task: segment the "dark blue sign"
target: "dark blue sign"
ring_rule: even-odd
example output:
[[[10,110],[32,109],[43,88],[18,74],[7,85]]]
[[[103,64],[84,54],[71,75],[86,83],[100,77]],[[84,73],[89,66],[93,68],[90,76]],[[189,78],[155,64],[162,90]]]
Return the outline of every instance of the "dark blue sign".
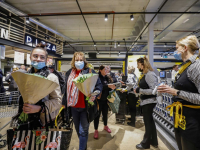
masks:
[[[56,51],[56,45],[45,41],[40,39],[28,34],[25,34],[25,44],[33,47],[36,47],[37,44],[42,43],[48,45],[46,47],[48,52],[53,53],[51,52],[55,53]]]

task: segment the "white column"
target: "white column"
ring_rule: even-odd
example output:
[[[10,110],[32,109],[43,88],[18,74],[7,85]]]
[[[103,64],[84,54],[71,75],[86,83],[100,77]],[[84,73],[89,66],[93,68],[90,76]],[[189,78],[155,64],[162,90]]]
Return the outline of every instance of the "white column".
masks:
[[[147,47],[148,51],[148,58],[151,65],[153,68],[154,59],[153,61],[154,49],[154,22],[153,22],[149,25],[148,30],[148,49]]]

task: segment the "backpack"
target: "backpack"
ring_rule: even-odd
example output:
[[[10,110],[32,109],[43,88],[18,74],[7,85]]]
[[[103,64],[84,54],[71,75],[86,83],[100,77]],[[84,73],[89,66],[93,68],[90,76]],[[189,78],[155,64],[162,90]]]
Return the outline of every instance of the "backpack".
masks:
[[[65,92],[65,88],[66,84],[65,86],[65,80],[63,76],[62,77],[62,73],[59,72],[55,70],[54,69],[53,74],[55,74],[58,78],[61,91],[62,96]]]

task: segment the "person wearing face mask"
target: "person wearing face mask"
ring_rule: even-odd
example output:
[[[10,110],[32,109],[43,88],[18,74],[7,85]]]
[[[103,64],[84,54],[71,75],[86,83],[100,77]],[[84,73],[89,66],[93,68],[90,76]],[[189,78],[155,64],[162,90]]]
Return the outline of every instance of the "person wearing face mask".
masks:
[[[86,98],[82,92],[78,90],[75,85],[72,81],[81,74],[86,74],[90,72],[95,73],[95,71],[89,68],[84,53],[80,52],[75,52],[71,62],[71,66],[72,68],[68,71],[66,73],[65,78],[66,84],[66,88],[63,99],[63,105],[65,105],[71,112],[76,131],[79,138],[79,150],[83,150],[87,149],[88,133],[90,121],[91,123],[91,117],[93,120],[95,116],[92,116],[95,114],[90,113],[89,109],[93,107],[88,107],[88,101],[85,100]],[[98,91],[101,92],[102,90],[102,85],[100,80],[99,77],[96,83],[94,91]],[[94,101],[96,97],[96,96],[92,96],[91,95],[90,100]]]
[[[109,94],[110,89],[111,90],[114,90],[116,88],[114,84],[109,84],[109,80],[107,76],[105,75],[107,74],[106,67],[102,65],[99,68],[99,77],[103,86],[103,88],[102,92],[98,98],[96,99],[98,99],[99,109],[99,115],[95,118],[94,123],[95,132],[94,133],[94,138],[97,139],[98,139],[98,133],[99,119],[102,112],[104,125],[104,130],[108,132],[109,133],[111,133],[111,131],[107,125],[108,113],[108,106],[107,102],[108,102],[107,98]]]
[[[58,114],[61,107],[61,102],[62,104],[61,97],[61,92],[58,79],[54,74],[50,73],[46,65],[48,54],[45,45],[41,44],[39,44],[31,51],[30,58],[32,66],[32,68],[26,73],[31,74],[35,74],[43,76],[47,78],[47,79],[57,83],[58,85],[50,94],[45,97],[35,104],[25,104],[23,103],[23,99],[24,98],[20,97],[19,102],[19,113],[23,112],[29,114],[29,121],[32,121],[32,123],[25,125],[20,126],[21,129],[30,129],[28,130],[36,129],[39,127],[45,126],[45,110],[50,113],[50,114],[52,121],[55,120],[55,119]],[[47,117],[47,122],[49,122],[51,118]],[[48,111],[47,108],[43,107],[44,105],[48,107]],[[40,119],[40,121],[38,121],[38,120],[38,115]]]
[[[183,60],[183,64],[181,66],[178,73],[175,78],[174,89],[167,85],[163,85],[158,87],[158,92],[172,94],[174,103],[167,107],[170,111],[171,114],[174,114],[174,122],[175,136],[179,149],[180,150],[200,150],[200,141],[199,143],[200,135],[200,64],[199,55],[194,54],[200,48],[199,40],[193,34],[192,36],[188,36],[176,41],[176,50],[174,53],[174,57],[178,60]]]
[[[138,87],[134,89],[134,92],[140,95],[140,105],[142,106],[143,114],[143,118],[145,126],[145,133],[143,139],[140,144],[137,144],[136,147],[138,149],[149,149],[151,145],[157,148],[158,146],[157,134],[156,129],[155,123],[153,117],[153,110],[157,102],[156,97],[155,95],[152,95],[152,93],[154,89],[158,82],[158,79],[151,66],[151,65],[146,57],[145,55],[145,57],[137,59],[137,67],[141,73],[141,74],[140,78],[139,76]]]

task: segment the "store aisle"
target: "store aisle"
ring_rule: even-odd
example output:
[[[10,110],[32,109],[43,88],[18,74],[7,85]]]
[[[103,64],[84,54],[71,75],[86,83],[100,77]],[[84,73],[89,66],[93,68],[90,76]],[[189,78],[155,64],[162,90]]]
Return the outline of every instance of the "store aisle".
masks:
[[[89,133],[88,146],[87,150],[136,150],[135,145],[136,147],[136,144],[140,143],[143,137],[145,128],[144,128],[142,116],[137,118],[136,128],[130,127],[125,124],[126,125],[116,124],[115,123],[115,115],[113,114],[108,120],[108,125],[112,131],[112,133],[110,134],[103,130],[103,124],[100,120],[99,129],[99,139],[95,140],[93,137],[94,130],[93,121],[90,125]],[[78,150],[78,138],[74,129],[70,146],[69,150]],[[159,147],[155,148],[151,146],[150,150],[168,150],[168,149],[160,139],[158,137]]]

